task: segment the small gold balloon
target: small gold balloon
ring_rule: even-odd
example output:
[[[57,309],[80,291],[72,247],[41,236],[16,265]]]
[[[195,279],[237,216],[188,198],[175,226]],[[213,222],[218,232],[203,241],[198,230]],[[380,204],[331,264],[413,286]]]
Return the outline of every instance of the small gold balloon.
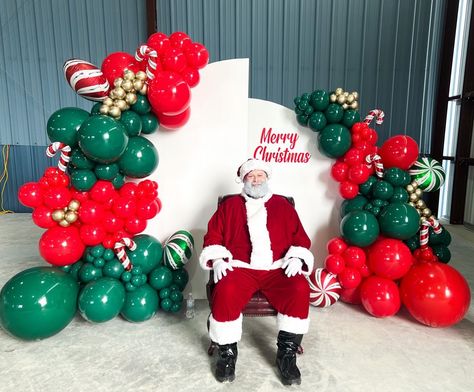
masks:
[[[77,213],[74,211],[68,211],[65,215],[65,220],[70,223],[74,223],[78,218]]]
[[[416,181],[412,181],[411,184],[415,190],[416,189],[418,188],[418,183]]]
[[[76,211],[78,210],[80,206],[80,202],[77,200],[74,199],[70,201],[68,205],[68,209],[72,211]]]
[[[350,104],[351,103],[356,99],[354,98],[353,94],[349,94],[348,96],[347,94],[346,101],[346,102]]]
[[[337,98],[336,94],[331,94],[330,97],[330,101],[332,102],[336,102]]]
[[[416,203],[416,208],[424,209],[423,208],[425,207],[425,203],[424,201],[420,199],[420,201],[419,199]]]
[[[130,105],[132,105],[136,103],[137,99],[138,99],[136,94],[134,93],[128,93],[125,98],[125,102]]]
[[[415,203],[410,201],[408,204],[413,207],[415,207]]]
[[[105,105],[101,105],[101,107],[99,109],[100,114],[107,115],[109,113],[110,107],[110,106]]]
[[[139,71],[135,74],[135,78],[143,81],[146,80],[147,77],[145,72],[143,71]]]
[[[338,97],[337,95],[337,101],[340,105],[341,104],[345,103],[346,99],[347,98],[343,95],[339,95]]]
[[[432,215],[428,218],[431,220],[436,220],[437,218],[433,215]]]
[[[104,105],[111,106],[113,105],[113,99],[109,97],[107,97],[103,102]]]
[[[116,106],[112,106],[109,111],[109,115],[110,115],[115,118],[119,118],[121,115],[121,109]]]
[[[423,193],[423,190],[421,188],[417,188],[416,190],[415,188],[415,194],[417,194],[417,196],[421,197]]]
[[[336,88],[335,93],[337,95],[339,95],[343,93],[343,89],[339,87],[340,88]]]
[[[126,93],[124,89],[120,87],[118,88],[116,88],[112,91],[115,91],[115,98],[118,99],[123,99],[125,97]]]
[[[109,98],[113,100],[117,98],[116,91],[116,89],[112,89],[109,93]]]
[[[59,221],[59,225],[63,227],[67,227],[71,224],[70,223],[63,219],[64,220]]]
[[[422,223],[428,220],[427,219],[425,216],[421,216],[420,219],[420,223]]]
[[[142,80],[136,79],[133,83],[133,88],[137,91],[141,90],[144,84],[144,81]]]
[[[430,217],[432,213],[430,209],[428,208],[424,208],[422,211],[423,216],[428,217]]]
[[[126,109],[126,105],[127,105],[125,101],[126,100],[120,99],[115,101],[114,105],[120,109],[120,111],[124,111]]]
[[[415,203],[417,202],[419,198],[418,197],[415,193],[411,193],[409,196],[409,200]]]
[[[134,85],[132,81],[131,80],[128,80],[124,81],[121,87],[126,91],[124,92],[130,92],[134,87]]]
[[[121,77],[117,78],[114,81],[114,87],[121,87],[124,80],[122,79],[124,78],[119,78]]]
[[[347,110],[349,107],[350,106],[346,103],[343,103],[342,106],[344,110]]]
[[[414,190],[413,186],[410,184],[406,186],[406,189],[409,194],[413,193],[415,189]]]
[[[58,222],[64,219],[65,214],[63,210],[54,210],[52,214],[52,219],[57,222]]]
[[[131,80],[135,79],[135,74],[134,72],[130,70],[126,70],[124,73],[124,79],[127,80]]]
[[[146,95],[147,93],[148,88],[146,82],[143,86],[143,87],[139,92],[140,95]]]
[[[351,109],[358,109],[358,102],[356,101],[352,102],[350,105]]]
[[[355,100],[357,100],[359,96],[358,92],[355,91],[351,93],[354,97]]]

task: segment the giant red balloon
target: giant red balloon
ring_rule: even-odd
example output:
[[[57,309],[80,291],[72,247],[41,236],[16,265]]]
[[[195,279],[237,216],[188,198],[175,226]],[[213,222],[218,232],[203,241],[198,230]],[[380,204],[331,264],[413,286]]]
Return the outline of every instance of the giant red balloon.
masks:
[[[464,277],[455,269],[445,264],[437,262],[423,262],[414,265],[402,280],[400,288],[402,301],[412,316],[421,323],[433,327],[446,327],[455,324],[463,319],[469,308],[470,302],[470,289]]]
[[[20,187],[18,191],[18,199],[24,206],[34,208],[42,204],[43,200],[43,192],[42,188],[38,183],[34,182],[27,182]]]
[[[379,150],[379,154],[381,157],[385,169],[392,167],[397,167],[407,171],[412,166],[417,159],[419,154],[419,149],[415,140],[408,136],[402,135],[398,135],[388,139]]]
[[[191,98],[191,93],[190,88],[183,78],[178,74],[174,72],[163,71],[157,74],[148,84],[148,98],[152,107],[153,112],[158,115],[161,114],[172,116],[179,114],[186,110],[189,106]]]
[[[41,256],[49,263],[55,266],[63,266],[71,264],[77,261],[81,258],[85,248],[85,246],[80,237],[78,229],[74,226],[64,227],[57,226],[51,228],[44,232],[39,241],[39,251]]]
[[[397,313],[400,308],[401,303],[400,300],[400,295],[398,287],[392,280],[376,276],[371,276],[366,278],[361,285],[360,292],[362,304],[367,311],[367,312],[376,317],[388,317]]]
[[[109,82],[110,86],[114,86],[115,79],[119,77],[123,77],[123,73],[126,69],[134,71],[132,72],[137,72],[141,69],[134,57],[128,53],[124,52],[114,52],[107,56],[103,61],[101,68],[102,72]]]
[[[367,264],[371,271],[378,276],[394,280],[401,278],[409,271],[413,261],[412,255],[407,245],[400,240],[388,238],[384,238],[377,241],[369,247]]]
[[[191,109],[189,106],[184,112],[174,116],[170,116],[160,113],[157,115],[160,123],[160,127],[167,129],[172,130],[179,128],[185,125],[190,117]]]

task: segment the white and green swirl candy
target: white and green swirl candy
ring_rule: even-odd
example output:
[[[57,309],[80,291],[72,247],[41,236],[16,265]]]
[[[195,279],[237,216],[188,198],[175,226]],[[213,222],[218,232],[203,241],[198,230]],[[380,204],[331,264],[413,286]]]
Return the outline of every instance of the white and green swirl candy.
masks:
[[[194,246],[194,241],[192,235],[188,232],[184,230],[180,230],[175,233],[165,242],[164,251],[164,256],[163,260],[165,265],[175,270],[183,267],[189,260],[191,258]]]
[[[436,160],[432,158],[427,157],[423,157],[418,159],[410,169],[409,174],[411,175],[412,181],[416,181],[419,187],[423,190],[427,192],[433,192],[439,189],[443,184],[445,180],[445,172],[441,164]]]

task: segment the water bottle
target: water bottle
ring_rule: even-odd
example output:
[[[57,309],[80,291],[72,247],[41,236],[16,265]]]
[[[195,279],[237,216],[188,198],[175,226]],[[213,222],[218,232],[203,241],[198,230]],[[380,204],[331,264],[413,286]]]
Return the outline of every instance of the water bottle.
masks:
[[[192,293],[189,293],[186,302],[186,317],[187,319],[191,319],[195,317],[194,302],[195,302],[193,297]]]

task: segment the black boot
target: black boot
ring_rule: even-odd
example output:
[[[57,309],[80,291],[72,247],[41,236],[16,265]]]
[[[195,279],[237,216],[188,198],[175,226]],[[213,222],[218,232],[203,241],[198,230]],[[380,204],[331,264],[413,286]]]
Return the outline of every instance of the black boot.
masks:
[[[278,368],[284,385],[301,384],[301,375],[296,363],[296,354],[302,339],[302,335],[295,334],[284,331],[279,331],[277,344],[278,348],[276,362]]]
[[[216,365],[216,377],[218,381],[223,382],[232,382],[235,378],[235,368],[238,352],[237,347],[237,343],[231,343],[233,344],[219,345],[218,350],[218,357]]]

